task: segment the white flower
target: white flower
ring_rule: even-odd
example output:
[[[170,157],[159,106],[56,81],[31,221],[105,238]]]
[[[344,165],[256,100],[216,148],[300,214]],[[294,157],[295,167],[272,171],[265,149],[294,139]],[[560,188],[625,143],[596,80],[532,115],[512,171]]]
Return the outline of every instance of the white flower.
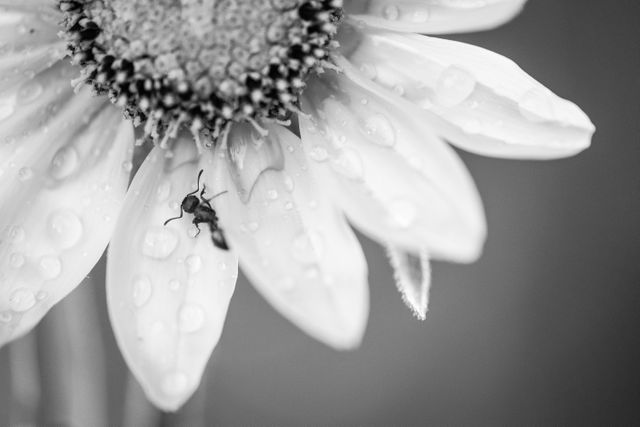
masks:
[[[340,350],[360,344],[368,315],[367,265],[350,224],[387,246],[401,292],[419,317],[424,317],[428,296],[430,258],[467,262],[478,258],[486,235],[482,204],[466,168],[443,139],[467,150],[492,156],[541,159],[570,156],[588,147],[594,127],[579,108],[549,91],[504,57],[473,46],[412,33],[438,34],[491,28],[513,17],[526,0],[347,0],[344,9],[338,0],[188,0],[163,2],[154,0],[0,0],[0,275],[0,340],[5,343],[26,333],[91,270],[109,242],[107,284],[109,310],[116,337],[127,362],[153,403],[166,410],[178,409],[193,392],[220,334],[238,273],[238,260],[249,279],[274,307],[310,335]],[[162,225],[179,214],[182,199],[192,191],[199,198],[204,187],[204,197],[227,191],[211,202],[219,218],[208,217],[197,237],[191,213]],[[122,118],[122,110],[145,134],[138,144],[154,145],[129,186],[135,142],[132,122]],[[219,226],[232,250],[214,246],[210,232]],[[281,124],[293,113],[298,113],[300,138]]]

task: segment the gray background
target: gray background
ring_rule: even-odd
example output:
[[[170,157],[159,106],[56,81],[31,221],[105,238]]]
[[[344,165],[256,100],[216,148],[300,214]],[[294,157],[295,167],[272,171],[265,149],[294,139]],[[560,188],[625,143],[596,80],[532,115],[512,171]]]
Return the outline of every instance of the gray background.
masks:
[[[362,238],[370,268],[371,317],[364,343],[357,352],[338,353],[310,339],[272,310],[242,277],[232,301],[225,331],[203,386],[195,398],[179,413],[165,417],[151,411],[134,387],[125,398],[140,423],[171,425],[227,425],[348,425],[627,424],[640,422],[640,386],[638,322],[640,315],[640,2],[629,0],[530,0],[523,14],[509,24],[494,31],[454,37],[508,55],[542,83],[584,108],[598,128],[592,148],[575,158],[548,162],[507,161],[460,153],[476,179],[486,207],[490,234],[482,260],[471,266],[435,264],[430,313],[424,323],[413,319],[396,292],[383,249]],[[103,300],[103,264],[92,273],[94,281],[72,295],[46,319],[38,331],[43,388],[39,416],[42,421],[121,423],[126,371],[107,324]],[[54,336],[56,318],[76,324],[93,312],[86,299],[94,299],[100,318],[110,390],[108,416],[87,408],[78,418],[68,413],[69,399],[63,391],[71,383],[55,362],[65,364],[54,344],[69,339],[64,332]],[[31,418],[3,385],[0,419],[5,424]],[[0,380],[7,385],[11,347],[0,350]],[[85,382],[97,381],[105,371],[98,366],[82,373]],[[73,344],[68,351],[82,353],[86,344]]]

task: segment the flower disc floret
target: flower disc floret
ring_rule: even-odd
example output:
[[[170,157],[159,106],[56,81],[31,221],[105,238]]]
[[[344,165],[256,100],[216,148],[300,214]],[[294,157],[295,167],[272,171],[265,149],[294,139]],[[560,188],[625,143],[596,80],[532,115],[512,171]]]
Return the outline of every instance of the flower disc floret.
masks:
[[[137,123],[146,122],[145,134],[156,140],[175,136],[182,126],[187,126],[196,136],[201,131],[211,132],[215,138],[231,121],[286,120],[291,112],[298,112],[298,99],[309,73],[318,71],[327,64],[342,11],[342,0],[59,0],[59,8],[65,14],[64,33],[73,62],[82,67],[81,82],[91,85],[98,94],[105,94]]]

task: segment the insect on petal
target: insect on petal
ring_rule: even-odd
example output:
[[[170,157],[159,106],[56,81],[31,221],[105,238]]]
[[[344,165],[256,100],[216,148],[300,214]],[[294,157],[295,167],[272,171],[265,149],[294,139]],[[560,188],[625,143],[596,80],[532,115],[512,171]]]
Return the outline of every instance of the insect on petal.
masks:
[[[358,241],[339,210],[335,208],[308,170],[308,165],[299,140],[294,134],[280,126],[268,126],[269,135],[261,138],[250,125],[235,125],[228,139],[228,147],[218,147],[216,154],[210,154],[203,167],[216,175],[209,178],[218,192],[225,189],[230,192],[214,202],[232,249],[238,253],[243,270],[256,288],[279,312],[313,337],[337,349],[348,349],[359,345],[365,329],[368,313],[367,266]],[[229,154],[237,151],[235,145],[247,146],[243,160]],[[248,179],[237,179],[246,172],[256,180],[250,186],[240,186]],[[245,167],[250,164],[263,164],[263,173]]]
[[[171,158],[164,157],[164,150],[156,148],[151,152],[134,178],[124,204],[122,215],[109,248],[107,279],[107,293],[110,318],[120,348],[128,365],[153,403],[164,410],[176,410],[191,396],[198,386],[209,358],[221,335],[229,302],[234,290],[237,276],[237,258],[233,253],[214,247],[208,225],[200,224],[201,233],[196,237],[192,223],[193,215],[188,213],[164,226],[165,221],[180,214],[180,205],[184,197],[196,189],[198,171],[193,143],[185,139],[177,139]]]

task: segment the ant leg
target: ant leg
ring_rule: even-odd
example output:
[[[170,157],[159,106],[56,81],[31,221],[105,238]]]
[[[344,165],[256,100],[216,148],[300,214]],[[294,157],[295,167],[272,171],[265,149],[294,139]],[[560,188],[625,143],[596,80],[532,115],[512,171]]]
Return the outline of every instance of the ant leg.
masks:
[[[165,226],[171,221],[179,219],[183,217],[184,212],[182,207],[180,208],[181,212],[179,216],[177,217],[171,218],[164,222],[164,226]]]
[[[195,218],[193,222],[193,223],[198,231],[197,232],[194,236],[195,237],[196,237],[200,234],[201,230],[198,224],[195,220]]]
[[[199,172],[197,180],[197,189],[192,192],[187,194],[187,196],[193,195],[197,193],[200,188],[200,180],[203,173],[203,169],[202,168]]]
[[[202,198],[203,201],[206,202],[209,207],[212,208],[210,201],[224,194],[228,193],[229,192],[225,190],[225,191],[220,192],[211,197],[212,198],[206,199]]]

